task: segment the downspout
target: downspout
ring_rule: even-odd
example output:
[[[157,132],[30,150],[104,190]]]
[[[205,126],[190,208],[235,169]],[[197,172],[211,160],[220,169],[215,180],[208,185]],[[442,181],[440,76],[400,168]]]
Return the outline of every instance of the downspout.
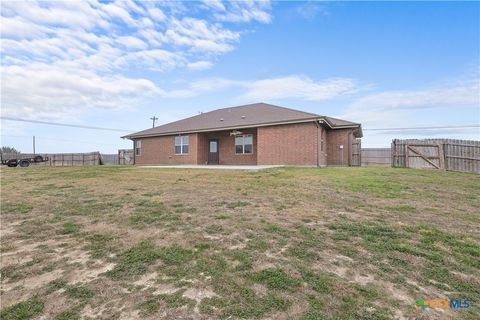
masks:
[[[136,140],[132,139],[133,145],[133,165],[137,164],[136,163],[136,158],[135,145],[135,141]]]
[[[320,167],[319,150],[320,142],[321,144],[319,135],[320,129],[320,125],[318,121],[315,121],[316,126],[317,128],[316,151],[316,163],[317,167]]]

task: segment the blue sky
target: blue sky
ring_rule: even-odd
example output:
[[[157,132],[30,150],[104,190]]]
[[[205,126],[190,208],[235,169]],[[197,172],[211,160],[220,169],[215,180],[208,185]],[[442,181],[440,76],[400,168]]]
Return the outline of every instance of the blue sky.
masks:
[[[480,4],[476,2],[239,2],[222,3],[214,1],[196,2],[12,2],[2,1],[1,113],[6,117],[58,122],[138,131],[151,126],[150,116],[156,115],[162,124],[218,108],[262,101],[363,123],[364,132],[363,146],[372,147],[388,146],[393,138],[448,137],[462,139],[480,139],[480,128],[428,130],[372,131],[367,129],[425,126],[444,126],[480,123],[479,78],[480,26]],[[117,149],[131,147],[131,142],[120,139],[121,132],[80,129],[1,120],[2,145],[12,145],[25,152],[31,152],[31,136],[37,136],[37,152],[82,152],[98,150],[107,153],[116,153]]]

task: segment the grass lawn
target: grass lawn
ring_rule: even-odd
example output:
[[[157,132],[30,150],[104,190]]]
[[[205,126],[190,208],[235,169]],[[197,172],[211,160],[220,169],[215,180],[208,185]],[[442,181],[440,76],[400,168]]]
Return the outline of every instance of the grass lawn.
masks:
[[[46,319],[104,318],[143,319],[238,319],[407,319],[425,316],[442,319],[480,319],[480,175],[425,170],[378,168],[280,168],[254,172],[178,169],[151,169],[119,166],[99,167],[27,168],[1,168],[1,319],[26,319],[42,317]],[[428,299],[440,298],[469,299],[470,308],[422,311],[415,305],[419,298]]]

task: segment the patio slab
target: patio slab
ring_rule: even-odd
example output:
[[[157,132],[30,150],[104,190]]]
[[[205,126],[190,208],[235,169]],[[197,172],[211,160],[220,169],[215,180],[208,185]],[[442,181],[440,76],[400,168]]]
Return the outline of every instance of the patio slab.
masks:
[[[137,166],[137,168],[147,168],[170,169],[203,169],[224,170],[245,170],[256,171],[260,170],[273,168],[284,167],[283,165],[147,165],[145,166]]]

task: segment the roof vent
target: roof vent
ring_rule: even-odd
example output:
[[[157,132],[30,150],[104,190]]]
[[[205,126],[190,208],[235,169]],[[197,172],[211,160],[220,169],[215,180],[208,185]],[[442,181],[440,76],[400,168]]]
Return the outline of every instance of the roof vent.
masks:
[[[220,118],[220,121],[224,121],[224,119],[222,118]]]
[[[247,117],[244,115],[242,115],[241,118],[244,119]]]

